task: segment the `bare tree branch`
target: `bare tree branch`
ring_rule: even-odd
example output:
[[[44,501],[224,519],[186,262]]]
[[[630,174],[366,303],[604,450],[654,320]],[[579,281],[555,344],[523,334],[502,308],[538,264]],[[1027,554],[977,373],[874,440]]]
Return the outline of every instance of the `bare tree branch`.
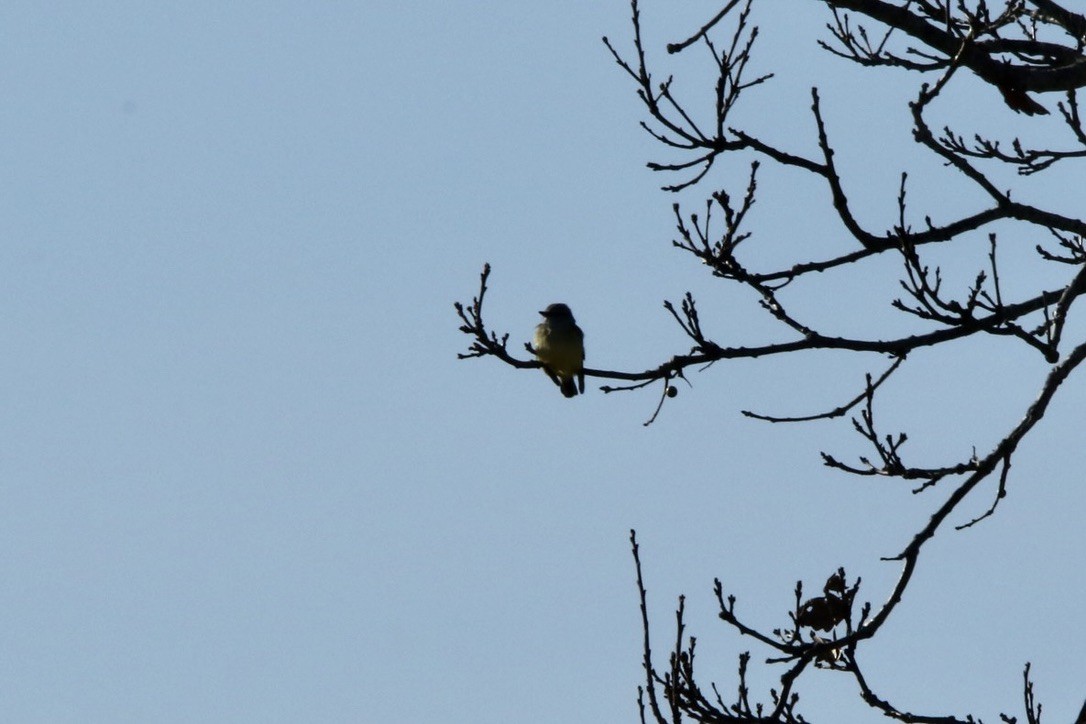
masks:
[[[937,222],[907,200],[907,175],[901,171],[896,214],[879,229],[862,225],[847,194],[867,181],[846,175],[835,159],[841,139],[827,122],[818,88],[811,88],[811,141],[817,150],[809,155],[765,140],[759,128],[742,127],[735,109],[773,77],[749,74],[759,28],[752,21],[753,0],[731,0],[682,40],[665,45],[671,55],[701,44],[710,51],[715,79],[710,102],[689,102],[669,75],[650,69],[638,0],[631,0],[632,50],[625,53],[603,39],[615,62],[632,82],[646,114],[642,126],[671,157],[647,166],[673,180],[662,187],[673,192],[704,183],[715,170],[736,168],[731,159],[741,153],[747,181],[739,191],[718,187],[707,195],[702,212],[688,213],[675,203],[675,248],[694,257],[714,278],[741,289],[778,332],[774,337],[717,341],[703,318],[722,311],[701,308],[691,292],[663,305],[689,345],[641,370],[585,370],[586,376],[622,382],[602,391],[632,391],[663,383],[650,425],[691,367],[704,371],[726,361],[828,351],[891,357],[893,361],[877,378],[867,373],[860,393],[831,409],[806,415],[779,416],[743,411],[747,417],[768,422],[807,422],[851,416],[852,429],[871,451],[852,463],[823,451],[822,463],[844,474],[900,480],[915,493],[946,496],[929,518],[914,530],[899,553],[886,559],[901,567],[881,606],[852,607],[861,579],[849,585],[842,568],[829,577],[820,596],[804,598],[802,581],[795,586],[791,625],[762,631],[736,614],[736,597],[715,580],[718,615],[726,627],[772,652],[764,665],[777,668],[780,678],[764,703],[754,703],[747,684],[749,653],[739,658],[736,702],[726,704],[715,685],[703,687],[695,673],[696,639],[685,631],[686,598],[679,596],[674,643],[665,664],[654,662],[639,546],[631,530],[643,630],[643,683],[637,696],[641,722],[800,722],[798,688],[806,671],[817,668],[843,672],[855,679],[861,700],[884,716],[901,721],[953,724],[975,721],[972,716],[917,714],[887,700],[860,669],[859,650],[878,634],[904,599],[927,543],[948,528],[968,529],[994,516],[1014,483],[1010,474],[1014,453],[1045,415],[1058,390],[1086,358],[1086,339],[1073,337],[1072,313],[1086,290],[1086,219],[1020,200],[991,170],[1011,167],[1022,176],[1037,176],[1058,164],[1086,160],[1086,134],[1078,106],[1077,89],[1086,85],[1086,16],[1051,0],[818,0],[828,8],[828,39],[818,42],[826,51],[901,82],[916,73],[927,75],[902,113],[910,121],[916,151],[940,162],[945,171],[936,183],[982,193],[980,207],[962,208]],[[919,465],[906,458],[907,431],[882,431],[876,417],[877,399],[901,378],[894,375],[917,350],[951,354],[952,346],[980,336],[1033,351],[1048,371],[1029,407],[983,455],[966,439],[956,459]],[[841,252],[799,247],[785,264],[769,266],[752,222],[761,177],[770,172],[805,175],[828,191],[827,212],[852,247]],[[922,331],[894,335],[873,309],[871,329],[844,335],[811,311],[810,281],[817,275],[886,274],[874,261],[887,255],[901,261],[897,272],[883,280],[902,294],[881,312],[903,315]],[[1050,111],[1030,93],[1063,93],[1055,122],[1064,138],[1054,146],[1020,137],[999,140],[930,123],[934,111],[953,111],[960,87],[971,83],[994,89],[1012,111],[1035,117]],[[515,358],[508,350],[509,335],[492,332],[483,321],[483,304],[491,267],[486,265],[473,303],[455,305],[470,345],[460,358],[493,357],[516,369],[537,368],[538,362]],[[972,280],[956,288],[931,261],[935,247],[986,239],[987,253],[977,260]],[[1049,288],[1040,288],[1014,266],[1000,263],[1004,250],[1024,238],[1054,273]],[[1022,678],[1027,722],[1041,721],[1028,663]],[[874,128],[865,142],[895,142]]]

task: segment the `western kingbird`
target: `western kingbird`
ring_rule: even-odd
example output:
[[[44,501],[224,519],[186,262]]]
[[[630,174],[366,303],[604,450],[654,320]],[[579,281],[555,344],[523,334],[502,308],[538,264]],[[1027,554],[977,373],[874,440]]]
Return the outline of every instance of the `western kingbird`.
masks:
[[[532,345],[538,360],[546,373],[559,388],[564,396],[568,398],[574,397],[578,392],[584,393],[584,354],[583,332],[577,325],[570,309],[566,304],[556,303],[550,305],[540,312],[544,319],[536,328]],[[575,376],[577,380],[576,386],[574,382]]]

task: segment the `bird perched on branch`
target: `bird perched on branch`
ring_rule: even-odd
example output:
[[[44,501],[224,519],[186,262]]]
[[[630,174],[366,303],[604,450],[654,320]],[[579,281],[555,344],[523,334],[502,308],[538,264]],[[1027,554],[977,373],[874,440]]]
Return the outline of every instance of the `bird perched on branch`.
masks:
[[[578,392],[584,394],[584,336],[582,331],[577,325],[569,307],[561,302],[550,305],[540,312],[545,320],[536,327],[532,346],[537,359],[549,377],[560,389],[563,395],[568,398],[574,397]]]
[[[1049,111],[1043,106],[1028,95],[1026,92],[1007,83],[1000,83],[996,85],[1001,92],[1005,101],[1008,106],[1017,112],[1023,113],[1030,116],[1037,115],[1048,115]]]

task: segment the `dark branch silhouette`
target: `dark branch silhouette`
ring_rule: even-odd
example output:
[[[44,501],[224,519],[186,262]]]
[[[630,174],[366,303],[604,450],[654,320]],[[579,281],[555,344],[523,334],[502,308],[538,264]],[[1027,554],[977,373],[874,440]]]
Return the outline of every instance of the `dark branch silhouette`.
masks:
[[[691,255],[716,278],[745,290],[783,335],[776,340],[725,344],[706,334],[694,295],[664,305],[691,345],[640,370],[585,369],[586,376],[623,383],[600,387],[604,392],[633,391],[661,382],[662,391],[649,424],[676,393],[675,380],[727,360],[835,350],[876,357],[859,393],[826,411],[804,414],[743,413],[769,423],[800,423],[854,414],[850,424],[872,452],[852,462],[823,451],[822,463],[845,474],[899,479],[917,494],[943,495],[943,502],[891,560],[901,568],[881,607],[854,606],[861,579],[849,583],[843,569],[832,573],[819,596],[805,598],[798,582],[791,626],[763,632],[739,619],[735,597],[715,582],[720,620],[773,653],[766,665],[781,667],[778,685],[758,704],[746,685],[750,654],[739,660],[737,697],[727,704],[713,683],[707,690],[695,673],[696,637],[686,635],[684,598],[679,597],[674,642],[665,664],[658,664],[652,649],[641,556],[635,534],[630,532],[642,613],[644,681],[638,696],[641,721],[799,722],[799,682],[809,668],[827,668],[853,677],[861,700],[883,715],[905,722],[969,723],[971,715],[922,714],[889,701],[861,669],[859,649],[875,636],[901,603],[929,541],[948,529],[975,526],[995,514],[1011,486],[1014,451],[1041,421],[1062,384],[1086,359],[1086,340],[1067,339],[1067,320],[1086,287],[1086,219],[1020,200],[995,175],[1004,168],[1029,177],[1086,157],[1086,138],[1076,94],[1086,83],[1086,17],[1051,0],[899,0],[826,0],[828,37],[818,42],[824,50],[869,69],[891,68],[922,76],[904,113],[917,148],[946,167],[940,183],[978,192],[984,203],[937,221],[914,210],[908,200],[908,176],[901,172],[896,215],[880,230],[861,224],[846,191],[860,180],[843,177],[817,87],[811,89],[812,155],[763,140],[756,128],[741,127],[732,117],[741,99],[772,80],[772,74],[751,75],[750,64],[759,31],[751,22],[752,0],[730,0],[688,36],[665,45],[669,54],[707,48],[717,77],[711,101],[699,107],[681,98],[671,77],[657,75],[649,64],[638,1],[632,0],[630,49],[603,39],[614,60],[633,85],[646,117],[640,124],[675,159],[647,165],[670,178],[662,189],[674,192],[703,183],[713,170],[733,160],[749,170],[742,191],[713,190],[700,213],[688,213],[675,203],[676,249]],[[971,447],[956,460],[920,465],[906,457],[907,433],[881,431],[876,415],[880,395],[916,349],[942,350],[980,335],[1026,347],[1049,367],[1033,400],[1017,421],[1007,420],[1002,437],[984,452]],[[758,180],[767,167],[804,173],[826,187],[833,215],[853,247],[835,255],[799,247],[787,266],[765,266],[750,220],[758,195]],[[897,260],[899,295],[891,307],[923,330],[901,336],[877,329],[868,336],[845,335],[817,324],[794,294],[816,275],[885,272],[884,258]],[[1019,138],[998,139],[931,125],[932,106],[953,111],[956,88],[978,83],[1004,101],[1008,114],[1047,115],[1054,107],[1062,136],[1048,144]],[[516,358],[507,348],[509,336],[488,330],[482,316],[490,266],[485,266],[473,304],[455,306],[471,344],[462,358],[491,356],[515,368],[538,368],[538,362]],[[1031,288],[999,263],[1002,238],[1033,235],[1038,262],[1050,264],[1059,282],[1046,289]],[[929,261],[931,248],[978,238],[988,242],[969,285],[955,289]],[[984,513],[961,523],[962,502],[992,479],[995,493]],[[1026,722],[1041,721],[1027,663],[1022,681]]]

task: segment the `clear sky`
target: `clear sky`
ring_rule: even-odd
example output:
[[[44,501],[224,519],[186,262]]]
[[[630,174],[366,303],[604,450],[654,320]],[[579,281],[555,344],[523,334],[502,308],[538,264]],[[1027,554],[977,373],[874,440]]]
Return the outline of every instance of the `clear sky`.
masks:
[[[372,722],[611,722],[635,720],[641,636],[627,531],[638,528],[660,655],[671,638],[675,596],[684,593],[704,677],[733,692],[737,653],[752,649],[751,696],[765,702],[778,672],[761,664],[767,654],[715,621],[711,579],[720,576],[742,615],[763,628],[786,625],[796,579],[816,588],[840,564],[864,579],[859,598],[881,604],[898,570],[878,557],[897,553],[945,493],[916,497],[894,482],[847,479],[820,466],[820,449],[846,457],[866,452],[844,423],[782,428],[742,419],[739,409],[803,413],[840,404],[885,360],[831,355],[717,365],[698,375],[647,429],[658,391],[605,396],[591,379],[586,396],[566,401],[542,374],[454,356],[466,347],[451,302],[471,300],[484,261],[493,265],[487,321],[520,352],[546,303],[568,302],[587,334],[589,366],[639,371],[689,347],[660,304],[694,290],[707,328],[726,344],[780,339],[748,295],[723,287],[671,246],[673,200],[643,163],[666,158],[638,128],[638,102],[599,38],[630,47],[627,2],[412,3],[5,3],[0,13],[0,721],[32,722],[313,721]],[[1020,668],[1030,659],[1047,721],[1069,721],[1084,698],[1082,409],[1086,386],[1074,378],[1015,460],[1009,496],[991,521],[931,543],[905,602],[864,658],[872,684],[899,706],[928,713],[1020,714]],[[918,80],[902,73],[862,73],[814,46],[828,15],[820,2],[793,2],[787,24],[765,15],[754,70],[781,73],[740,111],[766,138],[808,154],[815,148],[808,88],[819,85],[861,218],[879,232],[893,224],[898,170],[914,173],[917,219],[979,201],[958,179],[914,152],[904,107]],[[885,398],[887,430],[909,429],[917,461],[936,464],[984,450],[1016,422],[1046,371],[1037,354],[989,340],[913,359]],[[802,243],[812,259],[849,243],[826,209],[827,191],[801,175],[766,167],[754,225],[767,268]],[[881,275],[815,285],[811,315],[826,332],[868,332],[877,318],[908,327],[884,306],[897,292],[892,264]],[[844,676],[819,671],[801,689],[801,712],[814,719],[875,720]],[[663,1],[644,8],[651,49],[685,36],[714,12],[713,2],[676,11]],[[1027,128],[990,91],[964,80],[959,101],[973,119],[1005,134]],[[681,200],[694,204],[720,186],[741,192],[746,162],[737,158]],[[710,99],[695,53],[684,92]],[[1082,195],[1060,183],[1030,186],[1072,206]],[[983,240],[958,262],[967,283],[984,251]],[[1039,240],[1022,233],[1007,242],[1027,251]],[[1037,280],[1028,276],[1007,284],[1025,294]],[[987,508],[991,485],[966,511]]]

